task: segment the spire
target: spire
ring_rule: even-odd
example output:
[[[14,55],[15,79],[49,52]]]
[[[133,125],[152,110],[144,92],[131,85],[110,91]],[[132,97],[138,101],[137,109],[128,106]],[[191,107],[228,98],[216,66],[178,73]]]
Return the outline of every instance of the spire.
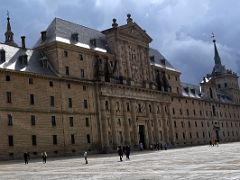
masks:
[[[214,48],[214,58],[215,64],[213,69],[213,73],[223,73],[225,70],[224,66],[221,64],[221,58],[220,58],[216,44],[215,36],[213,32],[211,38],[213,38]]]
[[[15,43],[13,38],[14,34],[11,30],[11,26],[10,21],[9,13],[7,10],[7,31],[5,33],[5,43],[9,45],[16,46],[18,45]]]
[[[215,37],[213,32],[212,35],[214,46],[214,54],[215,66],[217,64],[221,65],[221,61],[218,51],[216,44],[216,42]]]

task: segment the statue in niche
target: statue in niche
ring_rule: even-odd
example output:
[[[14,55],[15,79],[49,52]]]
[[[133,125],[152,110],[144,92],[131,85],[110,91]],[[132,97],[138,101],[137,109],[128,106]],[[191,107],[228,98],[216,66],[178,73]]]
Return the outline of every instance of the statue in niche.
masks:
[[[105,79],[106,82],[110,82],[111,76],[112,78],[114,73],[115,73],[117,66],[117,61],[114,62],[114,65],[110,63],[108,59],[105,61],[104,71]]]

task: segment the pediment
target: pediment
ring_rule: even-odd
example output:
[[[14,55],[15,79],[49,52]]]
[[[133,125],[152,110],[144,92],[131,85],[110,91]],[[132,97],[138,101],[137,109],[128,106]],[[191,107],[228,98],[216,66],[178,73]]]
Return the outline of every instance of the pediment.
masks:
[[[120,27],[119,29],[119,33],[120,35],[124,35],[124,36],[136,39],[149,43],[152,41],[151,37],[139,26],[135,23],[130,23]]]

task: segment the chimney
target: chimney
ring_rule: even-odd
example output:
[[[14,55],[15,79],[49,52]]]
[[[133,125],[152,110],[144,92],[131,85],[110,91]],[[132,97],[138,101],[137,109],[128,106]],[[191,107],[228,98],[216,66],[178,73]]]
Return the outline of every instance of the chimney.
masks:
[[[22,44],[22,49],[26,49],[25,40],[26,37],[25,36],[21,36]]]
[[[47,31],[42,31],[41,34],[41,39],[43,43],[46,39],[46,37]]]

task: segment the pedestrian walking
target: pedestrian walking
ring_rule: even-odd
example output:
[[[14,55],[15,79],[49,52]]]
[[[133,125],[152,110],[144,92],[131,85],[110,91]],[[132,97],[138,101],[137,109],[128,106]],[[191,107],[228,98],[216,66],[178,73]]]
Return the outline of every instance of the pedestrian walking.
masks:
[[[46,152],[42,152],[44,153],[41,153],[42,160],[45,165],[46,163],[47,157],[47,153]]]
[[[30,153],[26,152],[23,154],[25,164],[28,164],[29,154]]]
[[[87,151],[84,152],[85,164],[88,164],[87,153]]]
[[[165,143],[164,148],[166,151],[168,147],[167,148],[167,144],[166,145]]]
[[[119,158],[120,156],[120,161],[122,161],[123,155],[123,151],[121,147],[122,146],[118,146],[117,150],[118,152]]]
[[[131,149],[130,151],[130,146],[126,146],[125,151],[126,159],[129,160],[130,160],[130,153]]]

